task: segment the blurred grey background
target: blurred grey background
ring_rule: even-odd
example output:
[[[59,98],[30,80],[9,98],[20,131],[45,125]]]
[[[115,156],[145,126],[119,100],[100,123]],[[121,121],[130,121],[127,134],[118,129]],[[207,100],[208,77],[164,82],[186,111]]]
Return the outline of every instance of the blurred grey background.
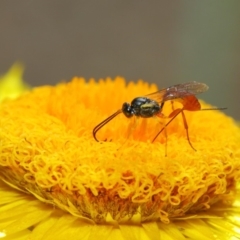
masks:
[[[240,0],[183,0],[133,1],[104,1],[50,0],[35,1],[23,0],[19,1],[7,0],[0,0],[0,73],[4,72],[16,61],[22,61],[26,67],[24,78],[30,85],[54,84],[63,80],[69,80],[74,76],[78,76],[99,78],[123,76],[128,80],[134,80],[143,79],[147,81],[157,83],[160,88],[179,83],[196,80],[208,84],[210,88],[208,92],[202,94],[201,98],[219,107],[228,107],[227,113],[240,121]]]

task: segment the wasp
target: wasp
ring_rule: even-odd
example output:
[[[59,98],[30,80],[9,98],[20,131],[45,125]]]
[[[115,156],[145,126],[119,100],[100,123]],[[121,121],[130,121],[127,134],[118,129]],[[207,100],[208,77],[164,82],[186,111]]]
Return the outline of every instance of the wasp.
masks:
[[[184,111],[212,110],[221,110],[226,108],[221,108],[201,109],[201,105],[195,95],[202,93],[208,90],[209,87],[204,83],[200,83],[195,81],[185,83],[174,85],[170,87],[162,89],[158,91],[141,97],[137,97],[133,99],[131,103],[123,102],[122,108],[117,111],[107,118],[100,123],[94,128],[92,133],[95,140],[99,141],[96,136],[97,132],[104,126],[122,112],[127,118],[135,117],[150,118],[156,116],[160,118],[168,118],[170,119],[160,131],[156,135],[151,142],[154,142],[161,132],[181,113],[188,142],[192,149],[196,151],[192,144],[190,140],[187,121],[185,116]],[[181,108],[172,109],[172,112],[166,117],[162,112],[163,108],[166,101],[171,101],[173,104],[173,100],[176,100],[182,104]]]

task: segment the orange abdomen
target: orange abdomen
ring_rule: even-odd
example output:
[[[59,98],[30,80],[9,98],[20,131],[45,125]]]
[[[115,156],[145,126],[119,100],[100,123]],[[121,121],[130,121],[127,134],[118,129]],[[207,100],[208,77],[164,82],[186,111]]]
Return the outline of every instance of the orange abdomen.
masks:
[[[201,108],[201,106],[198,100],[194,95],[189,95],[191,96],[182,97],[184,98],[179,99],[179,102],[181,102],[183,106],[183,110],[194,111],[200,110]]]

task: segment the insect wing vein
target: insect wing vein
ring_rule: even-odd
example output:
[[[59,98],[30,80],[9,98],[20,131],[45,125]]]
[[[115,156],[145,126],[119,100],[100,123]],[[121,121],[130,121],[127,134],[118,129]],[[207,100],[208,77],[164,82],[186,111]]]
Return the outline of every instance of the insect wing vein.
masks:
[[[179,98],[185,97],[186,96],[199,94],[208,90],[208,86],[206,84],[193,81],[194,82],[191,82],[175,85],[172,86],[158,91],[147,95],[145,96],[160,103],[165,101],[172,100]]]

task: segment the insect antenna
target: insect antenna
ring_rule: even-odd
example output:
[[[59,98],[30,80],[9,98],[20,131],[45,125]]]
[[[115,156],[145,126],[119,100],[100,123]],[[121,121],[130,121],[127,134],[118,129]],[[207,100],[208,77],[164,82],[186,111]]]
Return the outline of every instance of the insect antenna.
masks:
[[[92,133],[94,138],[98,143],[99,141],[96,136],[97,132],[105,125],[119,114],[123,112],[122,111],[121,109],[119,110],[110,116],[100,123],[94,128]]]

